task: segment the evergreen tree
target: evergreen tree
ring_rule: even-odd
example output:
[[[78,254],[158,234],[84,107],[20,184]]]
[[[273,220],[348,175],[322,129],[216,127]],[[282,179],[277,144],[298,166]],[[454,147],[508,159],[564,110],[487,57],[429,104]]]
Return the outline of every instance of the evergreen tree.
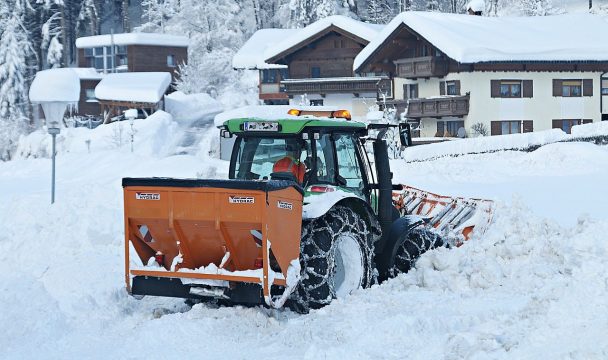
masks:
[[[27,58],[32,48],[22,21],[21,7],[15,7],[9,18],[2,22],[0,38],[0,160],[6,160],[11,158],[11,153],[19,136],[26,128],[29,114],[28,107],[28,86],[25,76],[28,70]]]
[[[395,12],[391,4],[395,4],[390,0],[369,0],[367,9],[368,15],[367,20],[373,23],[379,24],[383,24],[387,23],[395,16]]]

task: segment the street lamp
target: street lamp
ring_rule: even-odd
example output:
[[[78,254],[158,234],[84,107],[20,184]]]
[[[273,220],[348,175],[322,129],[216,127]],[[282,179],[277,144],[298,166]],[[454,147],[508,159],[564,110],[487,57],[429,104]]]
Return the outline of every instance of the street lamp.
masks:
[[[52,137],[52,175],[51,198],[51,205],[55,200],[55,171],[56,149],[56,137],[60,132],[61,123],[68,108],[75,108],[78,103],[80,96],[80,80],[76,72],[68,68],[59,68],[40,71],[36,74],[35,78],[30,87],[29,96],[31,103],[41,105],[45,116],[48,132]]]
[[[134,130],[133,125],[134,127],[134,121],[137,117],[139,112],[135,109],[129,109],[124,112],[125,118],[129,120],[130,124],[131,131],[130,135],[131,147],[131,152],[132,154],[134,150],[133,145],[134,147]]]

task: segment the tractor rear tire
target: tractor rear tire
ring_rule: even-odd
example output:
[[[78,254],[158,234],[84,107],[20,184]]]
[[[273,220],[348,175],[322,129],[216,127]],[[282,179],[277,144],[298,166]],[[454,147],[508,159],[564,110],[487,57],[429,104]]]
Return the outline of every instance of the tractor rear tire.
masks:
[[[406,273],[415,267],[415,263],[421,255],[431,250],[445,245],[443,239],[437,234],[423,227],[419,227],[411,231],[397,250],[393,266],[388,271],[391,278],[396,276],[402,273]]]
[[[300,250],[301,278],[297,287],[291,295],[291,308],[300,313],[308,313],[310,309],[317,309],[329,304],[333,299],[344,297],[356,289],[370,287],[375,281],[376,277],[373,246],[374,236],[364,219],[350,208],[342,206],[336,206],[321,217],[303,223]]]

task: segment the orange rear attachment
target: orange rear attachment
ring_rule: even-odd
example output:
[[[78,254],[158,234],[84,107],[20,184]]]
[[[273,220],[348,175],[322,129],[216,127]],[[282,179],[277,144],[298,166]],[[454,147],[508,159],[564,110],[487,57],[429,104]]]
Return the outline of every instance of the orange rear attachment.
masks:
[[[258,284],[262,287],[264,299],[268,305],[278,307],[282,306],[291,289],[287,279],[299,280],[299,259],[303,193],[291,182],[270,181],[264,182],[229,180],[184,180],[154,179],[123,179],[125,215],[125,267],[127,288],[130,292],[134,277],[179,279],[183,284],[192,284],[194,289],[197,285],[211,287],[214,292],[229,287],[236,283]],[[271,298],[271,286],[281,286],[285,288],[284,297]]]

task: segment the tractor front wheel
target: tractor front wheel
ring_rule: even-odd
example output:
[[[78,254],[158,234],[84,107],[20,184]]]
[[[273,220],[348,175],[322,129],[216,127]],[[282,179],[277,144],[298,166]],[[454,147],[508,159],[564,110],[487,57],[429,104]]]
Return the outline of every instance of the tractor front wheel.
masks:
[[[394,277],[401,273],[407,273],[410,269],[414,267],[416,260],[423,254],[428,251],[445,245],[441,237],[437,234],[429,230],[421,227],[412,230],[398,247],[392,266],[388,270],[390,278]]]
[[[364,220],[350,208],[342,206],[336,206],[322,217],[305,222],[302,227],[302,234],[300,250],[301,276],[300,283],[292,295],[292,308],[301,313],[306,313],[311,309],[318,309],[330,303],[333,299],[345,297],[356,289],[368,287],[374,282],[373,244],[374,236]]]

